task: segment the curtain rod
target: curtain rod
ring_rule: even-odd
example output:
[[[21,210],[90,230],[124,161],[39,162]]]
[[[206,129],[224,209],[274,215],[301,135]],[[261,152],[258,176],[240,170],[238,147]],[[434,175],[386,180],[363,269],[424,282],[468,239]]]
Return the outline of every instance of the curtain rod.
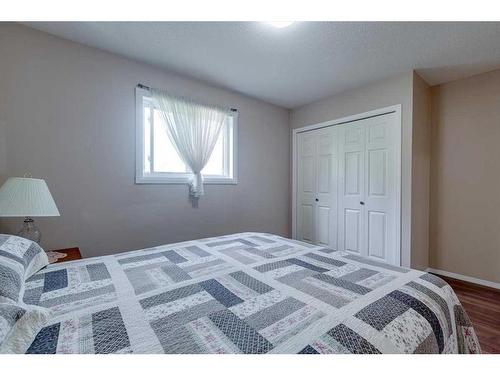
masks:
[[[151,87],[144,85],[139,83],[138,85],[137,83],[137,87],[143,89],[150,91],[151,89]],[[229,109],[233,112],[237,112],[238,110],[235,108],[231,108]]]

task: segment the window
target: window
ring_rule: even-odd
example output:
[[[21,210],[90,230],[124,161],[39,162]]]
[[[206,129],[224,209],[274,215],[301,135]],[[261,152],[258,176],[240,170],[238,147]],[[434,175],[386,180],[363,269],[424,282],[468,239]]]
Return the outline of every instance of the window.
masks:
[[[187,183],[191,175],[190,171],[178,155],[164,128],[159,111],[154,105],[148,91],[137,87],[136,92],[136,120],[137,124],[136,167],[136,183],[156,183],[160,184],[179,183]],[[202,171],[205,184],[237,184],[236,167],[236,159],[237,113],[227,119],[228,120],[222,129],[209,161]]]

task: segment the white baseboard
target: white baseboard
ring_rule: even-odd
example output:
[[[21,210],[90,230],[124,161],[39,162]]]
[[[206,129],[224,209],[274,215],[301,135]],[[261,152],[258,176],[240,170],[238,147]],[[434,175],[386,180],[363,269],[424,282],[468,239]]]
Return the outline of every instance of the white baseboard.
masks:
[[[428,268],[427,267],[426,272],[430,272],[435,274],[444,276],[464,281],[489,287],[491,288],[500,289],[500,283],[498,283],[473,277],[463,275],[451,272],[436,269],[432,268]]]

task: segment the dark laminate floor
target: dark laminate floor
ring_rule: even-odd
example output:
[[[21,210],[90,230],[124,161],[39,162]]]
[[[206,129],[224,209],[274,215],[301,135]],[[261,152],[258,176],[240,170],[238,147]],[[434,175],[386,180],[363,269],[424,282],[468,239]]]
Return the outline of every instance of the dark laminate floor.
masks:
[[[437,275],[447,282],[451,285],[469,316],[480,342],[483,353],[500,353],[500,290],[493,289],[466,282]]]

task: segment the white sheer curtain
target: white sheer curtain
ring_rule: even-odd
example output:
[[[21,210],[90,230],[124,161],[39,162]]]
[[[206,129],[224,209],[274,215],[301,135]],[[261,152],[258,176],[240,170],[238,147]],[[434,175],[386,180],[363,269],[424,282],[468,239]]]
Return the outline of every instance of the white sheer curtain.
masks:
[[[176,149],[180,157],[191,170],[192,175],[190,182],[190,195],[197,198],[204,194],[203,179],[201,172],[209,160],[214,148],[222,128],[230,115],[230,111],[221,107],[200,104],[186,99],[168,95],[165,91],[157,89],[150,89],[156,106],[160,111],[160,115],[162,119],[167,133],[172,143]]]

